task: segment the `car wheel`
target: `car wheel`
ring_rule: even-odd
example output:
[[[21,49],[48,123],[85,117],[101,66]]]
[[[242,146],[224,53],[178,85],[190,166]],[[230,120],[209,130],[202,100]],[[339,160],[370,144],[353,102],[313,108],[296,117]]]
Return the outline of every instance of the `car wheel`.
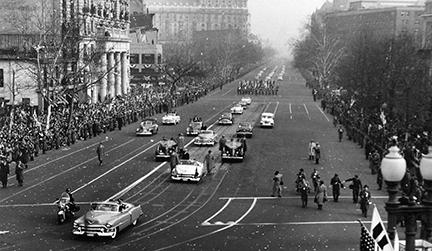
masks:
[[[132,222],[132,225],[135,226],[137,225],[138,219],[139,218],[135,219],[136,220]]]
[[[115,239],[117,235],[118,231],[118,227],[117,226],[114,230],[113,234],[111,236],[112,239]]]

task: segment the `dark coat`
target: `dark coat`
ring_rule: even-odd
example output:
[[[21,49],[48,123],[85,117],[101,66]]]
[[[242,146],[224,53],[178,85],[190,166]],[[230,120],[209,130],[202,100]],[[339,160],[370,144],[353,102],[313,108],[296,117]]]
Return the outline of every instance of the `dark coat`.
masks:
[[[10,173],[9,165],[4,161],[0,162],[0,181],[7,181],[9,173]]]

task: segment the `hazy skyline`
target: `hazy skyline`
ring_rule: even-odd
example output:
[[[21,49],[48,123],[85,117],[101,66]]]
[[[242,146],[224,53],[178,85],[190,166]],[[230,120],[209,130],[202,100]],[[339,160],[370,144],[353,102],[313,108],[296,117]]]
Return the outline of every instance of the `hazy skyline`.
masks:
[[[289,48],[287,42],[298,37],[308,18],[313,12],[315,10],[321,7],[326,0],[249,0],[248,3],[249,11],[251,15],[251,31],[265,41],[268,39],[272,46],[276,48],[283,54],[289,55]]]

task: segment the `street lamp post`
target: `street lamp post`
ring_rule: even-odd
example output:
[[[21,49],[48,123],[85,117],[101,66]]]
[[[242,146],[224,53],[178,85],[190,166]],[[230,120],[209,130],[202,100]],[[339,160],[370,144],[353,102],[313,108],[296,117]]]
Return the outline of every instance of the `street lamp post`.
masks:
[[[405,222],[406,251],[415,251],[415,240],[417,232],[417,220],[422,220],[422,228],[425,228],[425,238],[430,241],[432,236],[432,151],[432,147],[429,147],[429,153],[423,157],[420,163],[420,170],[424,180],[426,192],[420,204],[414,203],[410,203],[406,205],[400,203],[397,197],[399,185],[406,172],[406,161],[399,153],[399,148],[396,146],[392,146],[389,150],[389,152],[382,161],[381,166],[383,177],[387,185],[389,197],[385,207],[388,214],[388,231],[390,239],[394,240],[396,226],[398,219],[403,219]]]

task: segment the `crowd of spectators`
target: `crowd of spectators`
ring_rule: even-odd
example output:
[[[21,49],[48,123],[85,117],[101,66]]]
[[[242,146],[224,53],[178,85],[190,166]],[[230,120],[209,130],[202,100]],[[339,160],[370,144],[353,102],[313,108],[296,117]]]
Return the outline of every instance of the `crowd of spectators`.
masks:
[[[0,118],[0,160],[10,163],[21,161],[26,168],[28,163],[39,155],[51,150],[69,146],[79,141],[85,140],[115,130],[121,130],[123,126],[136,122],[141,119],[160,113],[169,112],[172,108],[193,102],[205,95],[216,87],[205,81],[191,81],[182,83],[184,87],[179,91],[173,92],[166,86],[159,86],[147,88],[140,85],[132,88],[129,95],[115,98],[95,104],[75,102],[72,115],[68,104],[51,104],[51,112],[38,113],[36,108],[24,105],[14,106],[13,112],[10,106]]]
[[[377,175],[377,181],[378,189],[381,189],[383,180],[379,166],[382,159],[387,153],[389,147],[396,144],[400,148],[401,152],[407,163],[407,171],[402,183],[401,187],[404,197],[407,201],[419,203],[424,190],[422,186],[423,182],[419,168],[420,159],[422,154],[428,153],[428,147],[431,142],[430,132],[419,126],[403,126],[403,123],[391,119],[386,113],[385,107],[380,107],[374,112],[366,114],[362,108],[349,96],[344,91],[323,89],[318,91],[321,99],[321,106],[323,110],[333,115],[333,124],[337,127],[344,126],[348,139],[359,144],[360,148],[364,148],[365,158],[369,160],[372,174]]]

